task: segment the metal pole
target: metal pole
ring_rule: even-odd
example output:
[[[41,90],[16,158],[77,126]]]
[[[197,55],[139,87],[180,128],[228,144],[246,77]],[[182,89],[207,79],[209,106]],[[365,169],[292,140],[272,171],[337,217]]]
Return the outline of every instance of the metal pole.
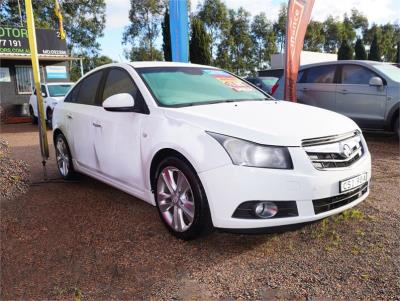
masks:
[[[41,93],[40,80],[39,63],[37,51],[36,36],[34,20],[33,12],[32,7],[31,0],[25,0],[25,6],[26,12],[28,33],[30,52],[31,54],[32,70],[36,92],[39,117],[39,135],[41,151],[42,159],[43,170],[44,180],[47,180],[46,161],[49,157],[49,151],[46,128],[46,125],[44,113],[43,98]]]

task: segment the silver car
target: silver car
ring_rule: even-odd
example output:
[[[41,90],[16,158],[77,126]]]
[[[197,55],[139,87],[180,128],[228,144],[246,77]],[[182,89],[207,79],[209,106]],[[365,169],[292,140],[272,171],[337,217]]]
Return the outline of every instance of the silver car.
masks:
[[[299,103],[320,107],[340,113],[354,120],[362,129],[385,131],[395,131],[400,137],[399,122],[400,88],[400,69],[390,64],[372,61],[347,60],[313,64],[301,66],[298,76],[297,85],[297,95]],[[283,77],[278,82],[273,96],[278,99],[283,99]]]

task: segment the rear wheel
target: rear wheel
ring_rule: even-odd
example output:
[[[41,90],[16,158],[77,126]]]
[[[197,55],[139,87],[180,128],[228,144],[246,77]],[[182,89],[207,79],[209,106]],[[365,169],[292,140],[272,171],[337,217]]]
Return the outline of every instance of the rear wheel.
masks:
[[[32,124],[37,124],[38,122],[38,118],[34,115],[34,111],[32,106],[29,107],[29,111],[31,118]]]
[[[207,199],[201,183],[196,173],[190,165],[178,158],[174,157],[170,157],[163,160],[158,166],[156,178],[156,186],[155,197],[157,206],[161,219],[169,231],[178,238],[185,240],[193,239],[212,229],[212,225],[210,215]]]
[[[399,118],[398,116],[394,123],[394,130],[397,135],[397,136],[400,141],[400,129]]]
[[[63,134],[59,133],[61,134],[58,134],[55,140],[55,150],[58,170],[61,176],[65,179],[70,179],[74,176],[74,171],[72,161],[72,157],[69,148],[68,144]]]

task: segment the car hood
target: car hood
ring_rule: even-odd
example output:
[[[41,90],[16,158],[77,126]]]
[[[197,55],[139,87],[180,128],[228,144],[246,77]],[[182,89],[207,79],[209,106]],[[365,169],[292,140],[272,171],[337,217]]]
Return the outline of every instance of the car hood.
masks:
[[[244,102],[224,103],[202,105],[179,108],[169,108],[165,110],[166,116],[175,120],[185,122],[202,128],[207,131],[218,133],[248,140],[267,145],[294,146],[300,146],[302,139],[314,138],[346,133],[358,129],[357,125],[350,119],[344,116],[334,112],[310,106],[283,101],[242,101]]]

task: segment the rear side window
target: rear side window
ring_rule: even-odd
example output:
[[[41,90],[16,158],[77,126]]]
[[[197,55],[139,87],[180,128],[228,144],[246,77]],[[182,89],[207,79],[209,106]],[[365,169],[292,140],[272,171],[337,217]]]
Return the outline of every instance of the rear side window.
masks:
[[[121,93],[127,93],[131,95],[135,100],[136,98],[138,89],[131,78],[129,74],[125,71],[121,69],[111,69],[108,74],[105,82],[103,94],[102,101],[113,95]]]
[[[373,77],[377,75],[372,71],[362,66],[354,65],[344,65],[342,68],[342,74],[341,83],[344,84],[358,84],[369,85],[369,80]]]
[[[95,105],[96,103],[96,96],[98,88],[99,85],[102,77],[102,71],[99,71],[95,73],[90,75],[81,81],[79,85],[79,89],[78,93],[77,98],[74,102],[82,104],[91,105]],[[73,93],[76,90],[74,89]]]
[[[334,82],[336,67],[335,65],[327,65],[323,66],[313,67],[307,70],[307,73],[306,78],[301,82],[310,83],[318,83],[329,84],[334,83]]]

